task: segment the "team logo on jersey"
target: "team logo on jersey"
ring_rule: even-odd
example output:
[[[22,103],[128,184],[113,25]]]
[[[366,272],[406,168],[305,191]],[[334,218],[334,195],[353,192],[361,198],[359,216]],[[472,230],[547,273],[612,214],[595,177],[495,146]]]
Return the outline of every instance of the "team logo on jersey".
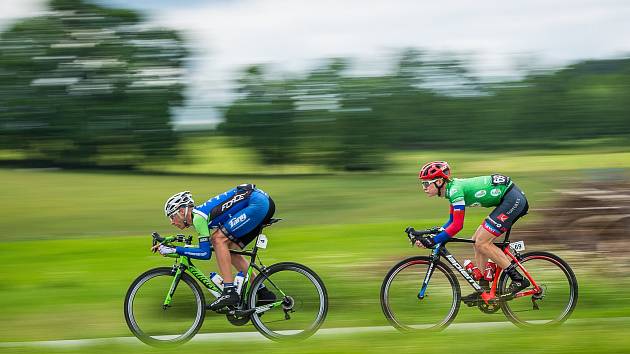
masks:
[[[230,227],[232,227],[232,228],[239,223],[245,220],[246,220],[247,217],[246,214],[243,214],[238,217],[233,219],[232,219],[228,222]]]
[[[486,191],[484,190],[480,190],[476,192],[474,196],[477,198],[481,198],[486,195]]]
[[[495,197],[500,195],[501,193],[500,189],[496,188],[495,188],[490,191],[490,195]]]
[[[506,176],[497,174],[495,174],[491,176],[493,185],[505,185],[509,184],[510,180],[510,178]]]
[[[477,202],[473,203],[469,206],[474,207],[481,206],[481,203]]]
[[[505,222],[509,217],[505,214],[504,215],[503,213],[499,215],[498,218],[501,222]]]
[[[221,210],[222,211],[223,211],[230,208],[234,204],[244,199],[245,199],[246,195],[244,194],[235,194],[233,198],[227,201],[222,205]]]

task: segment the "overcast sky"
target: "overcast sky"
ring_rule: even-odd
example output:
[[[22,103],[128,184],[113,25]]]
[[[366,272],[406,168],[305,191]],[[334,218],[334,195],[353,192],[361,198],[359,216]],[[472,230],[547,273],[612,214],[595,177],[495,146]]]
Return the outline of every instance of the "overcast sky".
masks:
[[[452,51],[472,55],[477,70],[487,75],[512,74],[520,58],[535,58],[538,64],[558,66],[585,59],[630,56],[630,0],[479,0],[475,1],[369,0],[218,0],[211,1],[191,0],[99,0],[99,3],[132,8],[145,12],[152,22],[183,31],[196,54],[189,80],[191,105],[224,103],[229,101],[230,80],[235,78],[235,72],[249,63],[273,63],[282,69],[299,70],[312,66],[318,59],[332,57],[362,58],[364,66],[376,69],[397,49],[411,47],[437,51]],[[16,17],[31,15],[42,9],[44,0],[0,0],[0,28]]]

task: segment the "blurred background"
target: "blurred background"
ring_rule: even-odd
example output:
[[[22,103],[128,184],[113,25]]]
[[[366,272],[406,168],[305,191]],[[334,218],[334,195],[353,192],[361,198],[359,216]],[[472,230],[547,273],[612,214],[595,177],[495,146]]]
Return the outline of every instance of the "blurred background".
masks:
[[[448,218],[448,202],[425,197],[417,181],[417,169],[428,160],[449,160],[456,178],[499,172],[509,175],[526,192],[533,209],[514,229],[512,240],[523,239],[529,249],[555,252],[571,263],[580,283],[580,300],[570,323],[551,333],[529,333],[507,326],[496,329],[487,341],[488,327],[462,332],[454,331],[413,338],[386,332],[375,336],[349,332],[328,339],[314,338],[315,346],[285,345],[257,341],[255,350],[281,352],[401,352],[465,350],[464,341],[491,353],[512,346],[525,351],[544,347],[550,352],[628,352],[630,340],[618,335],[620,328],[630,328],[630,278],[627,274],[630,225],[630,42],[630,3],[616,0],[439,2],[390,1],[166,0],[3,0],[0,6],[0,217],[2,259],[0,351],[31,353],[43,350],[26,342],[130,336],[122,315],[122,301],[132,279],[150,267],[170,265],[169,261],[149,253],[151,231],[174,234],[161,210],[167,196],[189,189],[199,202],[244,182],[256,183],[273,197],[283,222],[269,230],[270,245],[263,258],[268,263],[291,260],[309,265],[324,278],[332,301],[325,328],[387,326],[378,302],[380,283],[390,267],[405,257],[426,252],[410,248],[403,231],[407,225],[422,228],[443,224]],[[144,347],[104,341],[93,344],[46,347],[46,352],[155,351]],[[463,307],[456,322],[505,322],[501,313],[488,315]],[[462,236],[470,236],[490,210],[469,209]],[[224,320],[206,323],[202,332],[254,331],[253,326],[232,327]],[[453,246],[457,259],[472,258],[470,246]],[[197,264],[208,272],[217,268],[214,260]],[[218,350],[227,350],[235,344],[215,343]],[[189,347],[197,352],[208,348],[194,343]],[[602,339],[615,335],[614,346]]]

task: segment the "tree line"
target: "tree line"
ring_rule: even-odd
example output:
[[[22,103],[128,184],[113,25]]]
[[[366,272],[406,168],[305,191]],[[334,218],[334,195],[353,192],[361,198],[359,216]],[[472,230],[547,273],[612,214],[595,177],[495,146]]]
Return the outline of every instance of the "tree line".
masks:
[[[357,76],[352,74],[352,61],[341,58],[323,60],[320,66],[302,75],[277,75],[263,65],[252,65],[240,74],[234,102],[223,108],[224,120],[213,133],[228,136],[233,144],[249,148],[268,164],[304,163],[321,165],[338,170],[378,170],[387,166],[387,154],[393,150],[416,149],[475,149],[492,150],[546,147],[589,139],[615,138],[623,143],[630,136],[630,59],[618,59],[585,61],[551,71],[531,71],[522,77],[508,82],[486,82],[468,69],[469,65],[464,59],[409,49],[400,52],[394,59],[394,69],[385,74]],[[148,28],[142,16],[133,11],[106,8],[78,0],[51,0],[47,14],[20,21],[0,35],[0,149],[20,152],[21,159],[56,166],[115,166],[119,168],[133,168],[152,160],[169,159],[178,155],[180,135],[172,127],[172,109],[184,104],[184,61],[189,55],[183,38],[174,30]]]
[[[399,56],[393,73],[379,76],[357,77],[347,75],[349,64],[344,60],[331,60],[303,77],[275,79],[265,74],[265,67],[254,66],[245,71],[239,83],[241,97],[226,109],[224,124],[220,128],[221,132],[241,139],[241,143],[257,150],[267,163],[301,162],[318,163],[341,169],[378,169],[386,165],[387,151],[410,149],[461,149],[478,150],[527,149],[571,144],[587,139],[616,138],[617,144],[623,144],[630,135],[630,59],[618,59],[585,61],[552,71],[533,71],[520,79],[507,82],[484,82],[467,69],[468,64],[460,59],[440,58],[415,50],[406,50]]]

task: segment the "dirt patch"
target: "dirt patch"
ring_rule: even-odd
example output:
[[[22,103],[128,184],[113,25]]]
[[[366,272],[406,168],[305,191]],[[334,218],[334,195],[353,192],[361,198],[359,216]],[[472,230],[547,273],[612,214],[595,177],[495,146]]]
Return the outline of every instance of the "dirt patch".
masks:
[[[514,240],[521,239],[538,243],[557,244],[572,250],[597,252],[607,256],[630,257],[630,183],[602,183],[602,186],[577,186],[573,188],[555,190],[559,197],[553,204],[541,209],[532,209],[531,212],[543,216],[541,222],[515,227],[510,238]]]

